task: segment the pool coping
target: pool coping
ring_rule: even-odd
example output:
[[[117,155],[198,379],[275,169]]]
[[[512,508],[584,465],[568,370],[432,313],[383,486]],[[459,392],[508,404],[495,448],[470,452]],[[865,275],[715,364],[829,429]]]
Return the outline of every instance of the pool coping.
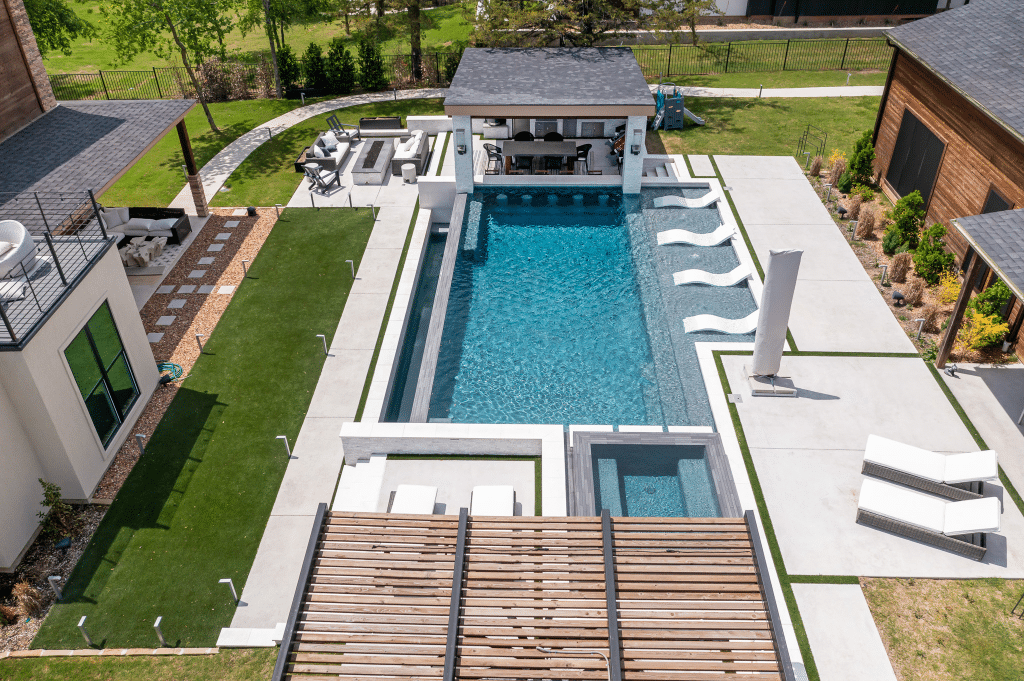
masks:
[[[715,489],[721,517],[743,517],[743,508],[725,451],[725,447],[720,433],[696,432],[612,432],[574,431],[570,453],[566,458],[567,502],[569,516],[597,516],[592,464],[592,444],[624,444],[657,446],[672,445],[697,445],[704,446]]]

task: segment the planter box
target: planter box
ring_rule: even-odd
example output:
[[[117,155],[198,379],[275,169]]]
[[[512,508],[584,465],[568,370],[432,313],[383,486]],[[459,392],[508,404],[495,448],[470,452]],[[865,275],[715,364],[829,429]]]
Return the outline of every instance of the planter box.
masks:
[[[303,149],[298,157],[294,163],[294,168],[296,173],[303,174],[304,170],[302,166],[307,162],[306,155],[310,148],[309,145]]]

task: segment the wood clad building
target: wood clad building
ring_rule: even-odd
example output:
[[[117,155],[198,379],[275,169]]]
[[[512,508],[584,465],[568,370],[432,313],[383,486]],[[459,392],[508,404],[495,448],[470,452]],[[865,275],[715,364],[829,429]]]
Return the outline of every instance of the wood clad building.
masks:
[[[951,219],[1024,207],[1024,39],[1024,5],[1017,0],[985,0],[893,29],[886,33],[895,51],[875,128],[876,168],[882,189],[893,202],[917,189],[925,200],[928,222],[941,222],[949,228],[946,240],[962,269],[970,265],[970,250],[964,236],[952,227]],[[1014,300],[1006,311],[1019,352],[1024,350],[1019,331],[1024,314],[1020,300]],[[979,289],[993,283],[996,274],[984,266],[972,283]]]
[[[4,139],[20,129],[56,105],[42,59],[22,0],[0,0],[0,140]]]

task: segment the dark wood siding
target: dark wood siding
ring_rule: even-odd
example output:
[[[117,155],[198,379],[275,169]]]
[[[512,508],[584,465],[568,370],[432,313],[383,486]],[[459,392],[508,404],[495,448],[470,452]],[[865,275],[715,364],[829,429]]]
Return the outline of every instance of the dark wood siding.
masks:
[[[17,37],[5,4],[0,1],[0,141],[22,127],[42,113]]]
[[[905,54],[899,52],[888,99],[883,114],[876,147],[876,169],[882,178],[887,177],[904,112],[909,111],[946,146],[928,204],[928,218],[949,225],[952,218],[981,214],[992,188],[1016,207],[1024,205],[1024,144],[999,126],[950,87]],[[965,243],[954,230],[947,240],[960,261],[966,249]],[[883,179],[883,188],[894,201],[899,196],[895,188]]]

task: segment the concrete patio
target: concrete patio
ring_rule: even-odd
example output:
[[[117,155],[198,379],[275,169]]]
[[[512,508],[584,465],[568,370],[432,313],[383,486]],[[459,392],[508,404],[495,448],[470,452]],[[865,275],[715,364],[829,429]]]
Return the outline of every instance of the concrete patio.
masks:
[[[377,511],[386,513],[391,493],[401,484],[429,485],[438,488],[434,514],[457,515],[460,508],[470,508],[472,489],[477,486],[508,485],[515,489],[515,515],[535,516],[535,477],[537,465],[534,461],[498,461],[419,458],[415,460],[405,459],[390,459],[386,462]]]
[[[981,563],[900,537],[856,524],[857,499],[863,476],[860,472],[867,435],[874,434],[938,452],[948,453],[978,450],[976,444],[922,360],[913,358],[857,357],[785,357],[782,372],[790,376],[799,390],[797,399],[751,398],[743,372],[744,356],[724,356],[723,361],[733,391],[741,395],[743,401],[736,405],[789,574],[951,578],[1024,578],[1024,549],[1016,539],[1024,535],[1024,518],[1007,495],[1003,499],[1002,530],[989,536],[989,551]],[[986,483],[986,495],[1004,497],[1000,485]]]

